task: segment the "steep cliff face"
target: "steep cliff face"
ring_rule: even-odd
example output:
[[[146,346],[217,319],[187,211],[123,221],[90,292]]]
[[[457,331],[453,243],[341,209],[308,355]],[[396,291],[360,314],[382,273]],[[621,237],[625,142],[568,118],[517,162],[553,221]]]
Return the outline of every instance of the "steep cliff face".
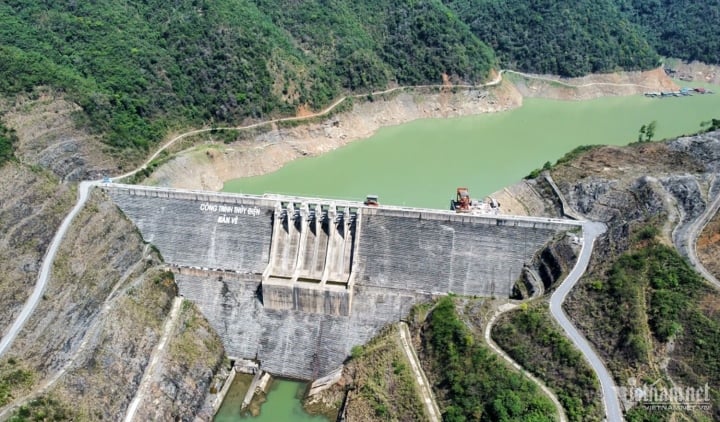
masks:
[[[511,298],[521,300],[542,296],[556,286],[572,268],[576,260],[579,243],[576,235],[570,234],[555,239],[537,252],[530,265],[524,267],[520,278],[514,285]]]
[[[185,300],[182,305],[181,314],[171,336],[167,352],[162,357],[156,371],[157,376],[152,379],[147,391],[146,398],[136,412],[136,420],[211,420],[213,415],[212,405],[205,398],[205,392],[210,391],[213,378],[223,364],[224,350],[221,340],[197,308],[192,302]]]
[[[78,113],[82,113],[81,107],[65,97],[63,93],[45,89],[39,89],[31,94],[19,95],[12,99],[0,100],[0,115],[5,125],[15,130],[19,141],[15,146],[17,155],[22,162],[44,168],[63,181],[76,181],[100,178],[104,174],[117,173],[123,166],[128,164],[128,159],[119,153],[111,154],[107,146],[102,143],[100,137],[83,128],[75,117]]]

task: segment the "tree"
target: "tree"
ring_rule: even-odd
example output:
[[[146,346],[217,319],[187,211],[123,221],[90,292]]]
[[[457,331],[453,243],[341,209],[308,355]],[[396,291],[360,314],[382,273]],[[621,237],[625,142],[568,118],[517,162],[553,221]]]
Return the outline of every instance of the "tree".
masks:
[[[657,121],[653,121],[646,125],[642,125],[639,131],[638,142],[651,142],[655,136],[655,133],[657,125]]]
[[[655,131],[657,126],[657,121],[652,121],[646,128],[646,141],[648,142],[652,141],[655,135]]]
[[[716,119],[714,118],[710,120],[712,121],[705,121],[701,122],[701,128],[705,128],[706,126],[705,132],[710,132],[718,130],[720,130],[720,119]]]

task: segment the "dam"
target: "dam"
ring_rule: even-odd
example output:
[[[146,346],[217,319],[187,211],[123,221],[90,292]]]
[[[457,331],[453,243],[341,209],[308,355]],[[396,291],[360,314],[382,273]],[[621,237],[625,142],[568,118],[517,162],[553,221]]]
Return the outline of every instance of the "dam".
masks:
[[[360,202],[291,196],[230,194],[107,183],[101,187],[137,227],[145,240],[155,246],[173,271],[181,295],[195,303],[221,337],[228,357],[258,360],[263,370],[279,376],[307,380],[315,379],[336,369],[348,357],[353,346],[365,344],[385,325],[404,319],[414,304],[451,293],[473,296],[509,298],[525,267],[551,241],[583,227],[578,221],[503,215],[473,215],[437,210],[391,206],[369,207]]]

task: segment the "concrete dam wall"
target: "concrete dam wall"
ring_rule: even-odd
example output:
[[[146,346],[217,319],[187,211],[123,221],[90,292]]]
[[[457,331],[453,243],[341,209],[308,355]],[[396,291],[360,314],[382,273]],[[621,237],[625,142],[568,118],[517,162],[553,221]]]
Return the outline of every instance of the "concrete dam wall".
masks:
[[[276,375],[311,380],[331,372],[345,360],[353,346],[365,343],[387,324],[402,319],[414,304],[451,292],[466,295],[508,297],[523,268],[545,244],[562,233],[582,228],[576,221],[510,216],[478,216],[442,211],[386,206],[369,208],[358,202],[279,196],[241,195],[110,184],[102,186],[122,211],[136,224],[145,240],[154,244],[175,272],[180,294],[196,303],[223,340],[228,356],[259,360],[264,369]]]
[[[244,273],[262,273],[269,261],[275,203],[258,198],[234,197],[219,198],[211,193],[168,191],[131,186],[124,187],[114,186],[106,188],[117,205],[136,225],[146,241],[156,245],[166,262],[178,266],[228,270]]]

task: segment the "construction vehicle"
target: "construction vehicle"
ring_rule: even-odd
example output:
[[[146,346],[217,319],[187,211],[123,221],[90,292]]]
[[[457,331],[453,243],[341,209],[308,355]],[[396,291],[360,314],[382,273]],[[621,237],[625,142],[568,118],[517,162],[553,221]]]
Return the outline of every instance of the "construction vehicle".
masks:
[[[457,188],[456,199],[451,201],[451,209],[459,213],[467,213],[471,211],[471,204],[472,202],[467,188],[461,187]]]
[[[377,195],[368,195],[367,194],[365,202],[364,200],[364,205],[369,206],[377,207],[379,206],[378,197]]]

